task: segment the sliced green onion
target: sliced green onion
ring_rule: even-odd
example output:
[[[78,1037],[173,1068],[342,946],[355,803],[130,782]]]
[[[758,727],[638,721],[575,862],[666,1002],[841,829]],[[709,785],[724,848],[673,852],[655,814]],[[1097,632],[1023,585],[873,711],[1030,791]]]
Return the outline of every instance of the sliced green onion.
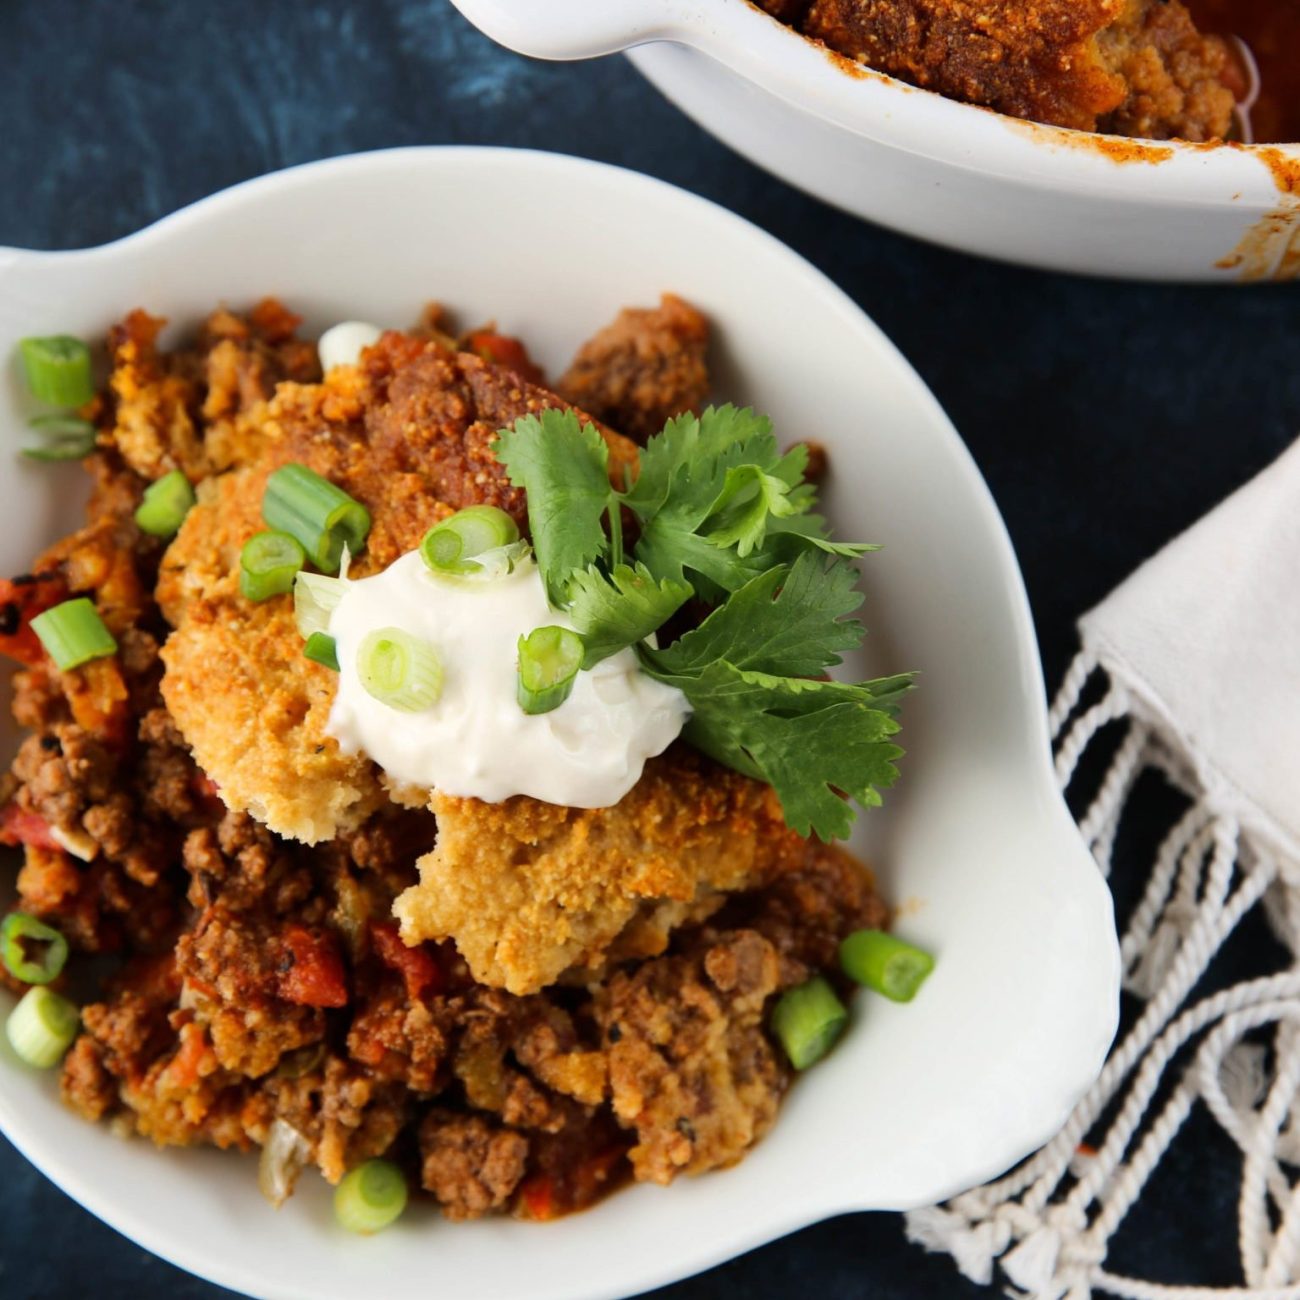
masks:
[[[362,686],[372,696],[388,706],[403,712],[419,712],[433,705],[441,694],[443,674],[439,658],[432,646],[400,629],[390,627],[370,632],[362,641],[357,658],[357,669]]]
[[[478,571],[482,567],[477,559],[482,553],[499,549],[519,540],[519,531],[513,519],[501,509],[486,505],[475,505],[458,511],[429,530],[420,544],[420,553],[429,569],[436,574],[461,576]]]
[[[152,536],[166,538],[173,536],[179,529],[186,515],[195,503],[195,493],[186,475],[180,470],[173,470],[157,480],[145,489],[142,502],[134,514],[135,521],[142,531]]]
[[[338,672],[340,668],[335,638],[323,632],[313,632],[306,640],[303,652],[306,658]]]
[[[451,578],[464,583],[488,583],[513,573],[517,565],[528,559],[531,554],[531,547],[528,542],[520,539],[506,545],[492,548],[477,554],[471,562],[467,562],[464,572],[434,570],[440,577]]]
[[[46,462],[58,462],[84,459],[95,447],[97,434],[93,424],[75,415],[61,414],[50,414],[32,418],[29,422],[31,428],[48,440],[40,446],[24,449],[22,454],[29,459]]]
[[[297,574],[294,584],[294,611],[298,631],[305,638],[310,638],[314,633],[327,631],[331,614],[341,600],[346,587],[345,581],[339,578],[303,571]]]
[[[344,545],[353,556],[362,550],[371,525],[371,517],[367,509],[335,485],[302,464],[290,463],[276,470],[268,479],[262,505],[263,518],[271,528],[291,534],[302,545],[315,566],[328,574],[339,571]]]
[[[581,636],[573,630],[552,625],[536,629],[518,641],[518,664],[517,699],[526,714],[541,714],[554,710],[566,700],[571,692],[584,656],[584,648]]]
[[[11,1012],[6,1023],[6,1034],[13,1049],[25,1063],[39,1069],[49,1069],[59,1062],[77,1035],[80,1014],[73,1003],[44,987],[36,986],[27,991]]]
[[[935,960],[931,954],[884,931],[873,929],[862,929],[851,934],[842,941],[839,950],[840,967],[852,979],[897,1002],[910,1002],[934,968]]]
[[[792,1065],[799,1070],[807,1068],[819,1060],[828,1052],[840,1035],[847,1021],[848,1012],[824,977],[818,976],[784,992],[772,1010],[770,1029],[781,1043]]]
[[[22,455],[29,459],[42,462],[64,462],[84,459],[95,449],[96,441],[93,433],[90,437],[74,436],[53,438],[42,446],[26,448],[22,449]]]
[[[394,1163],[381,1159],[372,1159],[354,1169],[343,1178],[336,1189],[334,1199],[335,1214],[340,1225],[349,1231],[368,1235],[386,1228],[400,1216],[407,1203],[408,1191],[405,1177]]]
[[[88,598],[82,597],[62,602],[32,619],[31,627],[59,669],[65,672],[92,660],[114,654],[118,645],[93,604]]]
[[[89,437],[93,439],[96,435],[95,426],[89,421],[79,416],[62,413],[54,413],[32,417],[28,422],[30,428],[44,436],[52,438],[75,437]]]
[[[484,581],[493,580],[513,573],[516,566],[528,559],[531,554],[531,546],[527,541],[520,539],[506,545],[481,552],[474,559],[475,568],[473,572],[464,575],[467,579]]]
[[[68,957],[68,944],[63,935],[56,929],[25,913],[15,912],[8,915],[0,925],[0,961],[9,974],[28,984],[40,985],[50,983],[62,970]],[[35,961],[30,957],[27,944],[44,945],[43,950]]]
[[[244,544],[240,559],[240,591],[248,600],[261,601],[273,596],[288,593],[293,586],[296,576],[306,562],[304,549],[295,538],[284,532],[264,531],[253,536]]]
[[[52,405],[67,407],[80,407],[94,396],[89,349],[82,341],[69,336],[32,337],[21,339],[19,346],[28,386],[35,397]]]

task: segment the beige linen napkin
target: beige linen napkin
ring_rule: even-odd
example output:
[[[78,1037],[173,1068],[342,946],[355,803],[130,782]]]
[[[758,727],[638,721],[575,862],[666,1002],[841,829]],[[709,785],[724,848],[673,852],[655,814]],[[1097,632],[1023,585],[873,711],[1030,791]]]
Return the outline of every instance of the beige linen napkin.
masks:
[[[1124,988],[1138,1000],[1136,1020],[1116,1043],[1102,1074],[1056,1140],[1002,1179],[908,1217],[908,1234],[931,1249],[949,1251],[965,1275],[1035,1300],[1085,1300],[1097,1293],[1143,1300],[1300,1300],[1300,767],[1300,449],[1300,443],[1155,556],[1080,622],[1082,648],[1051,711],[1059,779],[1065,788],[1082,779],[1079,762],[1092,750],[1108,761],[1079,827],[1107,874],[1130,795],[1142,774],[1156,771],[1185,797],[1182,808],[1157,852],[1141,899],[1124,923]],[[1168,1285],[1107,1270],[1108,1242],[1196,1106],[1205,1106],[1241,1154],[1238,1232],[1243,1282],[1234,1288]],[[1256,905],[1264,907],[1286,955],[1269,974],[1210,993],[1195,989],[1206,969]]]

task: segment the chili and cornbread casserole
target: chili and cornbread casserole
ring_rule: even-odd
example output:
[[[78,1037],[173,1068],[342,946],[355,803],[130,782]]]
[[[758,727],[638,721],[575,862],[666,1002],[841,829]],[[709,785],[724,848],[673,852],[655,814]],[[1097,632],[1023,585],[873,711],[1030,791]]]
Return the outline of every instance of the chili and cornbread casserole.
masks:
[[[846,991],[836,956],[846,935],[884,928],[887,912],[866,871],[841,849],[790,829],[773,788],[678,741],[647,761],[639,781],[612,807],[569,807],[518,794],[501,802],[412,788],[340,744],[328,727],[337,674],[306,657],[291,598],[248,599],[241,589],[241,551],[259,529],[267,481],[285,465],[304,466],[366,507],[370,531],[347,576],[361,580],[415,550],[432,527],[469,507],[494,506],[527,532],[528,503],[493,450],[498,429],[574,404],[598,432],[613,484],[631,484],[647,436],[707,400],[707,323],[689,304],[667,295],[658,307],[629,310],[589,341],[551,389],[518,341],[486,328],[455,337],[436,308],[411,332],[386,331],[355,360],[322,373],[316,346],[297,337],[298,318],[272,299],[243,314],[219,308],[184,346],[161,348],[163,321],[136,310],[110,332],[108,385],[81,413],[96,426],[86,524],[0,588],[0,649],[17,661],[12,714],[28,734],[0,787],[0,842],[22,847],[15,911],[58,930],[74,956],[52,988],[65,988],[89,957],[111,957],[61,1069],[62,1096],[80,1115],[163,1144],[263,1148],[263,1188],[278,1201],[307,1162],[331,1180],[384,1155],[455,1220],[501,1211],[542,1219],[582,1208],[629,1178],[660,1182],[734,1164],[771,1125],[793,1071],[769,1020],[777,997],[812,982]],[[75,597],[92,601],[117,650],[60,672],[32,620]],[[135,521],[146,487],[178,469],[198,493],[173,541],[148,535]],[[27,985],[3,966],[0,979],[18,993]]]

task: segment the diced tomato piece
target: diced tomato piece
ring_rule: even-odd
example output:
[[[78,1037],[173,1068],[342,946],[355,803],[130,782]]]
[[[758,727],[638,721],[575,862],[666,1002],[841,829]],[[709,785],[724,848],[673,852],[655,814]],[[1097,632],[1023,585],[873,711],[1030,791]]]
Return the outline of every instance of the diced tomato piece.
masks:
[[[370,926],[372,942],[380,959],[404,978],[409,998],[418,999],[427,992],[439,992],[444,984],[443,972],[432,954],[424,946],[408,947],[401,939],[397,924],[390,921],[372,922]]]
[[[181,1088],[191,1088],[197,1083],[204,1063],[209,1054],[205,1032],[200,1024],[192,1022],[182,1026],[179,1032],[181,1045],[166,1068],[171,1082]]]
[[[28,666],[35,666],[45,658],[44,648],[30,625],[33,618],[67,598],[68,591],[62,576],[56,572],[0,580],[0,653]]]
[[[286,1000],[297,1004],[318,1007],[341,1007],[347,1004],[348,994],[343,963],[333,939],[326,934],[314,933],[305,926],[295,924],[287,927],[281,936],[284,958],[279,976],[279,995]]]
[[[61,851],[62,847],[52,834],[50,824],[42,817],[11,803],[0,809],[0,843],[7,846],[28,845],[48,850]]]
[[[545,378],[543,372],[530,358],[522,342],[514,337],[498,334],[492,331],[480,330],[469,334],[465,340],[465,349],[489,361],[512,370],[521,378],[528,382],[541,384]]]
[[[519,1189],[519,1207],[524,1217],[535,1220],[546,1220],[555,1218],[558,1214],[555,1203],[555,1181],[550,1175],[539,1173],[526,1180]]]

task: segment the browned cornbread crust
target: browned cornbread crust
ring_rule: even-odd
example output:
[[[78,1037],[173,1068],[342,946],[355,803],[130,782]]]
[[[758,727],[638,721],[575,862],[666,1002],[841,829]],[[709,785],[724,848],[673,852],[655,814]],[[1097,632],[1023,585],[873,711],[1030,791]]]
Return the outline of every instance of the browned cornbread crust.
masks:
[[[856,60],[942,94],[1022,118],[1060,126],[1154,138],[1207,139],[1224,136],[1232,123],[1233,95],[1225,84],[1229,64],[1223,40],[1198,33],[1186,8],[1176,0],[815,0],[800,24],[805,34]],[[764,7],[789,21],[790,0],[766,0]]]

